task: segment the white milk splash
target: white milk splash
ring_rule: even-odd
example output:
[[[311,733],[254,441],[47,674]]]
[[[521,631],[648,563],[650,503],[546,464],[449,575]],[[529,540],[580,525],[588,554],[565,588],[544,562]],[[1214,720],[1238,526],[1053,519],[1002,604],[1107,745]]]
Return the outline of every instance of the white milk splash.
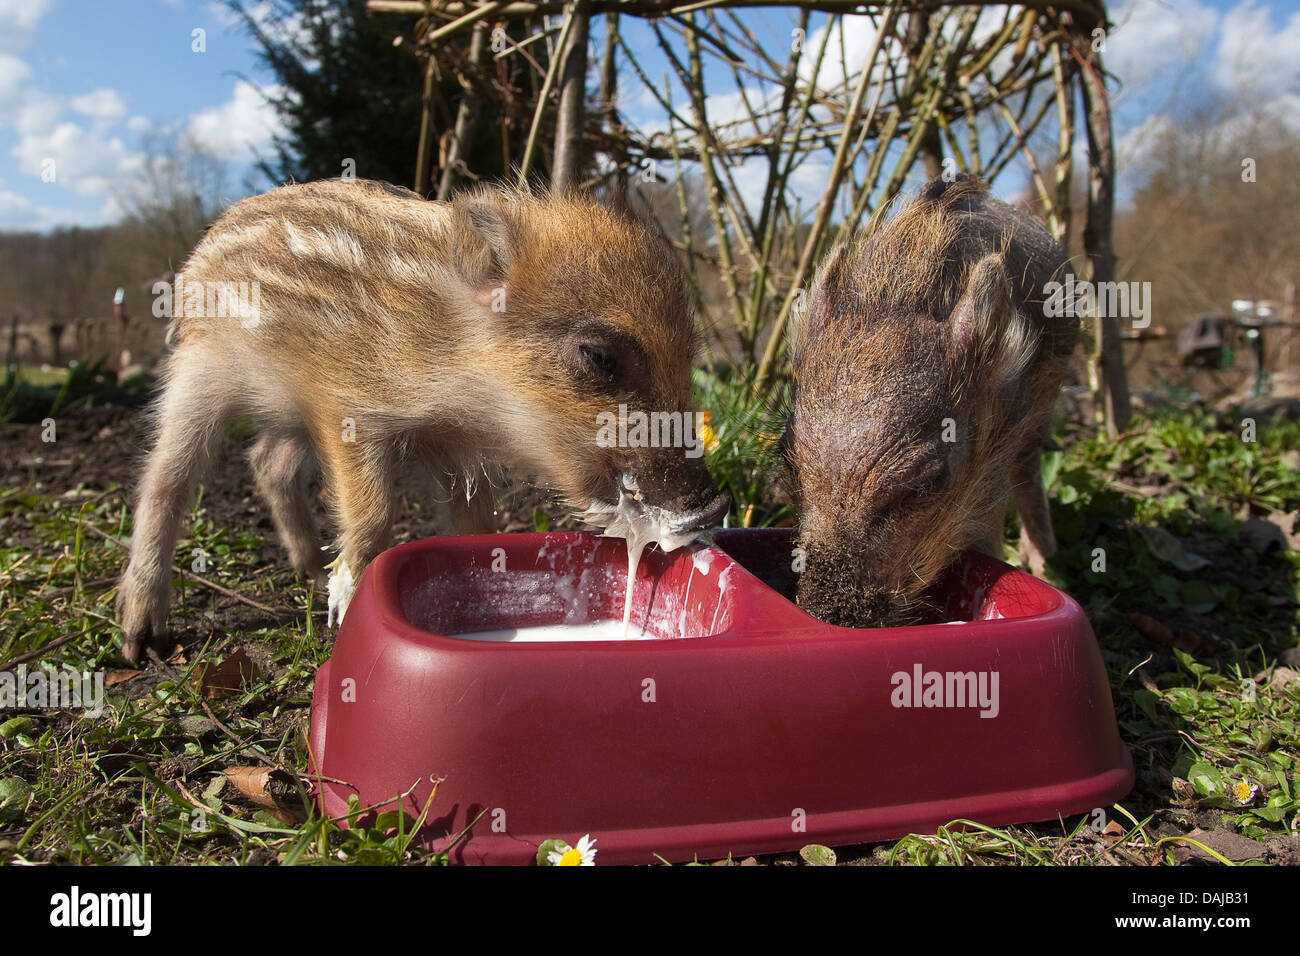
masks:
[[[627,638],[637,570],[644,548],[651,543],[657,543],[663,552],[671,552],[695,539],[701,533],[697,530],[681,532],[671,530],[673,514],[640,500],[635,479],[623,474],[617,506],[594,504],[582,515],[583,519],[604,527],[603,536],[624,538],[627,546],[628,569],[623,620],[623,637]]]

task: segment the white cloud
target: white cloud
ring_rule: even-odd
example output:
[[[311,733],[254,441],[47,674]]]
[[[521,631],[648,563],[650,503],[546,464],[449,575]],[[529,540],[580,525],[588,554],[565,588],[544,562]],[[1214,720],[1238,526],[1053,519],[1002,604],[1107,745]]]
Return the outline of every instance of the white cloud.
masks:
[[[125,115],[126,107],[118,93],[111,88],[103,88],[72,99],[69,104],[76,111],[99,121],[113,121]]]
[[[1119,136],[1116,143],[1116,163],[1119,170],[1141,170],[1147,167],[1161,149],[1169,148],[1171,135],[1177,132],[1178,126],[1171,118],[1164,114],[1157,114],[1147,118],[1134,128]],[[1081,167],[1086,168],[1086,152]]]
[[[308,25],[307,18],[296,10],[285,17],[283,8],[270,0],[256,0],[243,6],[254,25],[264,33],[290,43],[299,48],[310,47],[312,32]],[[245,30],[245,20],[224,2],[210,2],[205,7],[207,14],[228,31]],[[323,4],[313,19],[329,22],[333,39],[338,40],[342,19],[338,10]],[[304,65],[309,69],[315,69],[317,64],[309,58],[304,60]]]
[[[1223,89],[1245,94],[1252,94],[1265,90],[1279,92],[1300,85],[1300,10],[1293,13],[1289,19],[1278,27],[1273,24],[1270,11],[1257,5],[1251,0],[1245,0],[1227,13],[1223,19],[1213,77]]]
[[[0,123],[4,122],[15,112],[20,100],[22,86],[28,81],[32,74],[30,67],[23,61],[11,55],[0,53]]]
[[[224,27],[229,28],[239,25],[242,21],[238,14],[225,3],[213,1],[206,4],[205,9],[206,14],[214,19]],[[271,4],[264,1],[251,5],[251,13],[257,21],[263,22],[270,11]]]
[[[35,221],[37,217],[36,208],[30,200],[11,191],[5,190],[0,190],[0,229],[8,229],[37,228]]]
[[[773,126],[772,121],[764,116],[767,111],[779,107],[780,100],[775,91],[766,97],[761,89],[753,86],[707,96],[705,107],[709,122],[718,132],[721,141],[746,139],[760,134]],[[756,129],[750,113],[751,109],[758,115],[758,128]]]
[[[813,78],[813,70],[826,30],[830,31],[822,61],[816,77],[818,87],[825,90],[836,90],[852,84],[859,74],[874,42],[877,30],[871,17],[864,15],[847,15],[813,31],[804,42],[804,49],[799,65],[799,77],[805,84]],[[883,49],[878,59],[877,64],[885,62],[890,50]]]
[[[831,162],[828,157],[814,156],[801,163],[791,174],[787,187],[794,205],[798,207],[803,216],[810,217],[823,195],[829,180]],[[841,198],[846,194],[841,188]]]
[[[63,112],[63,101],[32,86],[27,86],[22,89],[12,116],[12,126],[23,136],[45,134],[57,124]]]
[[[102,225],[120,218],[121,211],[113,200],[106,200],[98,206],[84,209],[60,209],[39,204],[23,196],[8,190],[0,189],[0,231],[43,231],[58,227],[80,226],[90,228]]]
[[[142,154],[132,152],[118,137],[106,137],[73,122],[63,122],[44,133],[33,133],[22,137],[11,152],[17,157],[20,171],[35,176],[41,176],[49,159],[54,161],[55,183],[83,196],[106,196],[115,184],[125,181],[140,169]]]
[[[1119,78],[1127,95],[1159,80],[1168,79],[1172,72],[1183,72],[1206,51],[1219,23],[1219,15],[1214,9],[1195,0],[1129,0],[1111,13],[1115,26],[1107,36],[1104,56],[1107,68]]]
[[[31,33],[50,6],[50,0],[0,0],[0,51],[13,51],[20,50],[26,45]]]
[[[236,83],[231,99],[221,106],[202,111],[190,119],[189,132],[207,153],[222,159],[241,161],[251,160],[259,150],[265,150],[282,127],[279,117],[258,88],[243,80]],[[269,87],[267,91],[274,94],[278,88]]]

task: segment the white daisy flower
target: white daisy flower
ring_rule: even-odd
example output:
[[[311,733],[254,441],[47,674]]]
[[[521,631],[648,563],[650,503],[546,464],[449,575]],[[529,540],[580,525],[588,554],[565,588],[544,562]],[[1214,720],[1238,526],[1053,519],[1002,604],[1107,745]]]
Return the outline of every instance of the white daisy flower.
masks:
[[[596,841],[587,834],[579,840],[576,847],[571,847],[565,844],[558,848],[549,851],[547,859],[549,864],[553,866],[594,866],[594,860],[596,852],[594,845]]]

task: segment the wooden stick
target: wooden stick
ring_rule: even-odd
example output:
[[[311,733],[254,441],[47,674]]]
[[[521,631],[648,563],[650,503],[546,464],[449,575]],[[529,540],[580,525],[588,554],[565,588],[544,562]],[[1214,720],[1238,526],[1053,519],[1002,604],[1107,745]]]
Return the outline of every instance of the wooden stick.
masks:
[[[562,66],[562,76],[554,142],[551,175],[551,187],[558,192],[566,191],[577,181],[582,162],[585,121],[585,87],[588,59],[587,52],[589,28],[589,0],[575,0],[571,13],[572,25],[566,41],[558,51]]]
[[[851,132],[861,112],[866,90],[870,83],[871,68],[882,45],[894,22],[895,8],[890,7],[877,31],[844,120],[842,131],[825,189],[819,202],[812,227],[807,238],[788,292],[773,326],[756,374],[753,388],[755,394],[759,394],[770,376],[797,296],[810,272],[817,247],[829,221],[831,210],[844,177],[852,136]]]
[[[453,22],[449,23],[426,35],[423,39],[424,44],[431,44],[462,29],[467,26],[502,9],[508,4],[499,0],[495,0],[474,8]],[[419,12],[427,14],[427,6]]]
[[[878,0],[864,3],[859,0],[697,0],[688,4],[676,0],[593,0],[591,13],[615,12],[652,18],[686,14],[719,6],[742,8],[787,7],[833,13],[881,13],[890,8],[899,12],[930,11],[953,6],[981,7],[994,5],[984,0],[912,0],[895,4]],[[1091,21],[1104,20],[1105,8],[1101,0],[1019,0],[1026,9],[1045,11],[1051,10],[1071,12]],[[536,2],[520,2],[516,0],[499,5],[499,18],[516,19],[561,13],[569,5],[563,0],[540,0]],[[428,0],[368,0],[367,8],[370,13],[391,13],[423,16],[429,13]],[[440,12],[453,16],[475,10],[470,2],[446,2],[439,7]]]
[[[546,104],[564,57],[552,55],[542,87],[538,94],[536,106],[517,180],[518,185],[521,189],[527,186],[527,179],[541,126]],[[568,37],[574,23],[575,5],[570,3],[556,49],[562,51],[566,48]]]
[[[174,564],[171,566],[173,571],[200,584],[247,605],[261,611],[275,615],[290,613],[296,615],[296,611],[273,608],[255,601],[195,573],[181,568]],[[92,524],[87,523],[83,526],[126,550],[129,550],[128,545],[120,539],[103,531]]]

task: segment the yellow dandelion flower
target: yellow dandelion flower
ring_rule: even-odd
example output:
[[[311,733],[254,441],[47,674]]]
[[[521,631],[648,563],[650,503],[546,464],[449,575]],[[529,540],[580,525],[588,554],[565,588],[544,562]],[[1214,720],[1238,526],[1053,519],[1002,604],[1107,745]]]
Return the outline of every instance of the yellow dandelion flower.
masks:
[[[711,426],[711,412],[706,410],[702,414],[702,420],[698,429],[698,436],[702,441],[706,453],[713,453],[719,447],[719,441],[715,432]]]

